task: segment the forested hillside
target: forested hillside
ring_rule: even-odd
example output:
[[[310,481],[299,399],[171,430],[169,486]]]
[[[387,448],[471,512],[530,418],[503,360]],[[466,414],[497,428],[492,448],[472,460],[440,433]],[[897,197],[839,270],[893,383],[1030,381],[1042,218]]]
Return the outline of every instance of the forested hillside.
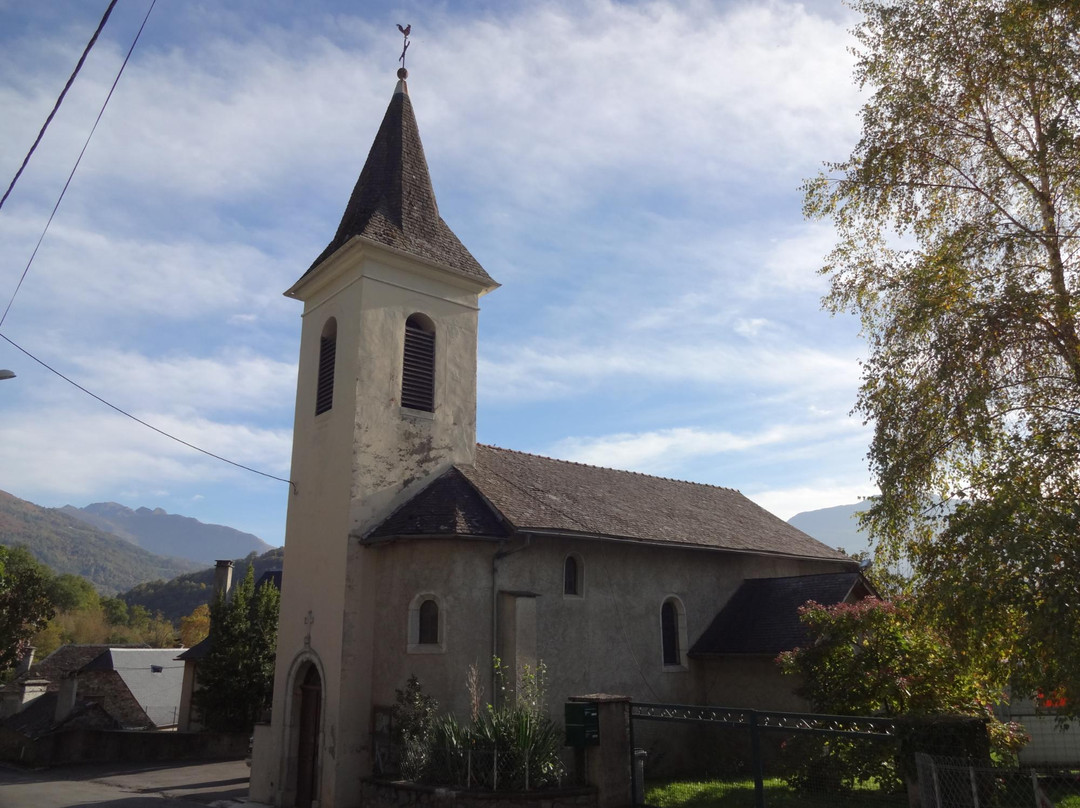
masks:
[[[203,570],[182,575],[171,580],[158,580],[141,584],[122,594],[121,598],[130,606],[142,606],[152,614],[161,613],[165,618],[174,622],[191,613],[199,604],[210,603],[215,569],[208,568]],[[282,569],[285,548],[274,548],[256,558],[252,553],[247,558],[234,560],[233,582],[242,579],[249,564],[254,563],[256,581],[265,571]]]
[[[0,490],[0,544],[11,546],[23,545],[39,560],[57,574],[70,573],[86,577],[102,594],[112,595],[147,581],[173,577],[190,571],[199,565],[191,561],[154,554],[123,539],[95,528],[56,509],[41,507]]]

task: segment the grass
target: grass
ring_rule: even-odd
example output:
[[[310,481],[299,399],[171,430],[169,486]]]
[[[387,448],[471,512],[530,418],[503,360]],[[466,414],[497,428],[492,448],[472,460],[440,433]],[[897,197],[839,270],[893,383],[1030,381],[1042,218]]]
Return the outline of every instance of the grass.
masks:
[[[653,782],[647,784],[645,802],[656,808],[752,808],[755,804],[755,792],[753,778],[725,780]],[[885,794],[873,787],[863,788],[847,794],[795,792],[781,778],[764,779],[765,804],[770,808],[831,808],[844,805],[890,808],[906,808],[908,803],[906,794]]]

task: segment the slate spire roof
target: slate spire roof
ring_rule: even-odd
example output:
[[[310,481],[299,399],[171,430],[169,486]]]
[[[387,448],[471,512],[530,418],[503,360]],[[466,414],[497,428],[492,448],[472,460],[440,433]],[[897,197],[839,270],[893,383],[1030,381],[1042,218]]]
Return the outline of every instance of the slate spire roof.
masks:
[[[494,282],[440,216],[406,83],[399,80],[334,238],[307,271],[306,275],[355,236],[362,236],[440,265],[454,272],[496,286]]]

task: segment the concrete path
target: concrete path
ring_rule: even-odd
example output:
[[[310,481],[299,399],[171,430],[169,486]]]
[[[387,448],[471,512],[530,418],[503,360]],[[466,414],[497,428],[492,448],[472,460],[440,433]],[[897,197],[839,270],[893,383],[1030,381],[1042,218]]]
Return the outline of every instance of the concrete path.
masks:
[[[0,763],[0,808],[172,808],[195,808],[196,804],[225,808],[244,805],[248,808],[255,808],[255,804],[247,802],[249,770],[243,760],[235,761],[196,763],[184,762],[149,764],[98,764],[60,767],[43,770],[26,770]]]

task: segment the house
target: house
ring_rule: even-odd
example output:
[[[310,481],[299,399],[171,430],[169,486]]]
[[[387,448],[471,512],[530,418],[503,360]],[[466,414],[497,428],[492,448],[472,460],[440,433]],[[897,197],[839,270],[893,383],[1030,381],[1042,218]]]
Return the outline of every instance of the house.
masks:
[[[182,666],[175,661],[176,649],[152,649],[143,647],[69,644],[63,646],[0,689],[1,708],[0,731],[5,749],[20,738],[31,739],[63,729],[80,728],[150,730],[176,728],[182,680]]]
[[[552,459],[475,443],[478,300],[498,286],[440,217],[403,71],[333,240],[286,294],[304,303],[288,515],[272,723],[256,728],[250,796],[279,806],[358,806],[360,778],[372,770],[376,719],[413,674],[445,710],[467,711],[466,674],[473,664],[485,675],[488,698],[496,690],[489,671],[493,654],[511,671],[545,662],[549,702],[556,707],[568,696],[599,692],[624,694],[639,700],[784,708],[801,705],[771,661],[797,627],[795,597],[811,591],[835,602],[861,595],[858,563],[785,523],[733,490]],[[748,632],[754,618],[781,611],[783,619]]]

